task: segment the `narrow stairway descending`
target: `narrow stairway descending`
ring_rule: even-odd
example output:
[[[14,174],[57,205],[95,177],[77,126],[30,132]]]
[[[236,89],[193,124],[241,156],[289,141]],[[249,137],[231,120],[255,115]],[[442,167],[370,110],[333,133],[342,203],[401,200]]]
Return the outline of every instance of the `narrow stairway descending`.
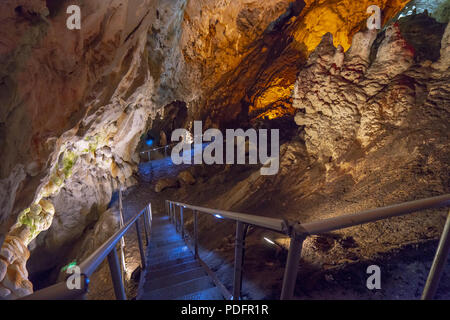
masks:
[[[170,223],[169,217],[162,215],[155,215],[152,221],[152,225],[149,243],[146,254],[146,267],[142,276],[137,297],[138,300],[220,300],[224,299],[220,291],[197,260],[184,241],[179,233],[178,234],[174,225]]]

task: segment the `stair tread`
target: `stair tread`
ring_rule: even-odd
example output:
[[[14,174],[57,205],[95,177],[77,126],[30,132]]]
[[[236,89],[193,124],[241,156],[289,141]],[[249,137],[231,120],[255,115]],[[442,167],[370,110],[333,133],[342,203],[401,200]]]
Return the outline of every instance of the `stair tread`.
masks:
[[[151,245],[156,246],[161,246],[179,241],[183,241],[184,240],[180,237],[182,236],[173,237],[175,236],[169,237],[159,238],[150,236],[150,239]]]
[[[184,240],[173,225],[166,216],[154,216],[152,222],[150,237],[148,246],[146,250],[146,258],[147,266],[140,285],[137,299],[142,300],[168,300],[172,299],[183,300],[221,300],[223,297],[220,291],[204,269],[196,259]]]
[[[150,242],[148,249],[150,252],[151,255],[154,250],[164,250],[174,248],[176,247],[185,245],[185,242],[182,240],[178,240],[180,241],[176,241],[166,244],[164,244],[160,246],[152,245]],[[149,241],[151,242],[151,240]]]
[[[175,285],[179,283],[185,282],[197,279],[203,277],[207,275],[203,268],[199,266],[199,267],[193,269],[180,272],[173,274],[166,275],[162,277],[154,278],[149,278],[143,288],[148,292],[160,289],[169,287]]]
[[[214,283],[212,281],[208,276],[204,276],[204,277],[189,281],[180,283],[169,287],[147,292],[141,295],[140,299],[144,300],[146,299],[163,300],[174,299],[178,297],[187,295],[214,287]]]
[[[162,262],[158,264],[154,264],[148,265],[149,270],[154,271],[156,271],[162,269],[167,268],[181,264],[188,262],[191,262],[196,260],[194,258],[192,254],[192,256],[189,256],[170,261]]]
[[[176,260],[187,257],[193,256],[192,252],[188,250],[184,251],[182,251],[174,253],[171,255],[167,255],[159,257],[151,258],[151,255],[147,261],[147,262],[149,266],[153,265],[157,265],[166,262],[168,262]]]
[[[146,274],[146,279],[150,279],[159,277],[170,274],[174,274],[179,272],[183,270],[190,270],[194,268],[199,267],[200,265],[196,260],[192,260],[185,263],[175,265],[171,267],[154,270],[150,269]]]
[[[214,287],[186,295],[185,296],[177,297],[173,300],[224,300],[224,298],[220,290],[216,287]]]
[[[154,258],[172,255],[178,252],[184,251],[188,251],[189,249],[186,245],[186,244],[182,245],[179,245],[172,247],[150,249],[148,250],[149,256],[150,258]]]

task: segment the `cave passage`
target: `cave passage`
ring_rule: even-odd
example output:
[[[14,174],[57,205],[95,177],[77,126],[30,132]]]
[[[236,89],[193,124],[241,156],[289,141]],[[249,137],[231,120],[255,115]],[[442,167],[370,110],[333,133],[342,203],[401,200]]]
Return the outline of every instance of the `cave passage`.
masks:
[[[40,299],[137,300],[383,300],[450,299],[449,239],[450,169],[450,0],[166,0],[99,0],[79,1],[9,0],[0,2],[0,244],[0,300]]]

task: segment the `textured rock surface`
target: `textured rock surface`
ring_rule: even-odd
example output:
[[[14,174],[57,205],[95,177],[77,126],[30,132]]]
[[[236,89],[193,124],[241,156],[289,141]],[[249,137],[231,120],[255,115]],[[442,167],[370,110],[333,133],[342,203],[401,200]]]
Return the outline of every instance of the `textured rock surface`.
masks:
[[[191,185],[195,184],[196,180],[190,171],[186,170],[181,172],[180,172],[177,177],[179,179],[180,183]]]
[[[296,123],[305,127],[305,142],[310,154],[324,163],[338,161],[356,144],[363,148],[378,149],[374,143],[380,143],[380,138],[394,129],[402,127],[411,111],[431,104],[436,111],[445,107],[445,101],[440,102],[435,99],[433,90],[438,90],[444,94],[448,77],[448,61],[445,53],[436,64],[425,62],[414,66],[414,48],[408,44],[401,34],[398,25],[393,25],[386,30],[385,37],[378,49],[374,62],[369,60],[370,48],[376,36],[374,32],[359,33],[354,38],[352,47],[345,55],[341,47],[335,48],[332,43],[331,35],[325,36],[320,45],[309,58],[307,65],[299,75],[294,94],[294,107],[303,110],[296,115]],[[447,48],[447,43],[444,37],[442,48]],[[433,71],[440,66],[442,73]]]
[[[0,59],[2,63],[2,86],[1,143],[4,151],[1,156],[1,177],[2,203],[8,211],[1,210],[1,232],[5,233],[12,225],[17,216],[21,216],[14,228],[29,228],[30,234],[24,245],[50,226],[53,215],[41,215],[39,205],[44,200],[54,204],[56,221],[45,235],[30,245],[30,249],[37,247],[46,253],[37,264],[37,270],[50,268],[57,262],[52,255],[59,256],[67,245],[72,244],[106,207],[111,197],[111,193],[119,184],[128,185],[135,183],[132,173],[138,161],[133,153],[152,110],[151,95],[153,88],[146,60],[146,36],[150,21],[150,10],[154,8],[149,1],[91,1],[83,5],[83,22],[81,31],[67,29],[65,7],[57,5],[46,7],[46,1],[6,1],[1,4],[2,43]]]
[[[28,279],[28,272],[26,266],[26,262],[30,255],[29,251],[24,243],[26,243],[26,239],[29,235],[27,232],[26,235],[11,236],[7,236],[0,251],[0,296],[7,299],[12,299],[24,296],[33,292],[33,288],[32,284]]]
[[[168,188],[174,188],[179,186],[179,183],[177,179],[176,179],[169,178],[159,179],[155,186],[155,192],[159,192],[158,193]]]
[[[325,33],[330,32],[334,37],[335,46],[342,45],[345,50],[349,48],[353,35],[365,25],[368,17],[367,8],[371,5],[377,5],[384,11],[383,23],[395,16],[408,1],[404,0],[384,1],[369,1],[333,0],[331,1],[296,1],[292,3],[287,11],[265,29],[259,38],[246,48],[246,52],[234,56],[234,69],[222,75],[219,82],[211,90],[207,90],[206,101],[193,103],[192,110],[206,119],[206,126],[221,127],[234,121],[242,123],[259,117],[276,118],[281,116],[294,114],[291,97],[297,75],[304,63],[306,58],[316,47]],[[247,29],[242,29],[239,34],[245,33]],[[199,103],[201,110],[197,110],[196,104]],[[197,54],[200,49],[194,46]],[[208,84],[202,87],[208,88]]]

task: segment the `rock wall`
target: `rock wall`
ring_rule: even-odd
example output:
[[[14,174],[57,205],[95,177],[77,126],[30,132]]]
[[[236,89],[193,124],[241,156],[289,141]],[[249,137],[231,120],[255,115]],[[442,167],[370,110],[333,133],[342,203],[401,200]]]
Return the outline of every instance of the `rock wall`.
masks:
[[[324,163],[339,162],[356,145],[363,149],[377,150],[377,144],[383,144],[382,137],[403,126],[411,125],[405,121],[412,110],[426,108],[430,111],[445,109],[445,101],[440,100],[435,96],[444,96],[447,85],[449,64],[447,55],[448,45],[447,40],[448,27],[442,41],[440,59],[433,64],[431,60],[414,61],[416,49],[409,44],[401,34],[399,24],[394,24],[387,29],[383,40],[379,46],[374,60],[370,61],[370,53],[377,34],[371,31],[357,34],[349,51],[345,53],[342,47],[334,47],[331,34],[326,35],[318,47],[309,58],[306,66],[300,73],[295,86],[294,99],[294,107],[301,110],[295,117],[297,124],[305,127],[305,140],[308,151],[313,157]]]
[[[140,136],[146,127],[147,120],[154,107],[151,98],[154,87],[146,59],[147,32],[150,22],[151,1],[75,1],[82,9],[82,30],[67,30],[65,4],[50,6],[51,12],[44,1],[7,1],[0,4],[3,43],[1,48],[2,72],[2,103],[7,107],[2,109],[1,127],[3,152],[0,157],[2,162],[0,187],[3,208],[0,219],[3,234],[11,228],[10,235],[24,229],[23,246],[27,245],[41,232],[52,226],[46,238],[30,244],[30,248],[43,243],[49,250],[39,264],[43,265],[52,260],[52,254],[81,236],[89,222],[95,222],[110,200],[112,191],[120,184],[127,185],[135,183],[132,173],[138,162],[134,152]],[[13,272],[16,262],[2,251],[2,258],[8,265],[6,275],[1,273],[0,284],[4,297],[13,298],[31,292],[26,273]],[[10,245],[12,236],[7,236],[4,248]],[[20,248],[16,246],[15,256],[22,256]],[[43,201],[50,203],[48,211],[43,205]]]
[[[237,31],[233,39],[239,38],[239,47],[235,47],[236,40],[228,45],[229,50],[223,53],[220,46],[211,52],[225,62],[223,69],[216,72],[213,78],[208,75],[213,71],[205,71],[201,74],[209,82],[201,87],[210,88],[211,83],[215,85],[203,95],[207,100],[191,104],[191,110],[199,112],[195,115],[206,120],[207,126],[223,127],[233,122],[238,123],[265,117],[269,119],[295,114],[291,98],[296,78],[309,54],[318,46],[323,35],[329,32],[333,35],[334,46],[341,45],[346,51],[350,46],[353,35],[362,28],[366,28],[366,22],[369,16],[366,9],[371,5],[377,5],[381,8],[383,25],[401,11],[408,0],[380,1],[361,1],[341,0],[319,1],[292,1],[283,14],[269,24],[257,24],[257,13],[264,12],[266,16],[271,14],[261,9],[249,11],[242,10],[236,19]],[[194,50],[195,56],[205,57],[205,48],[197,45],[188,48]],[[217,43],[213,39],[219,36],[214,32],[209,32],[208,37],[209,43]],[[245,16],[248,25],[253,27],[242,28],[239,18]],[[232,28],[233,24],[227,21],[227,29]],[[237,51],[228,59],[234,47]],[[212,61],[203,66],[211,68]],[[241,48],[242,39],[247,39]],[[255,34],[252,29],[260,30]],[[253,34],[260,36],[253,39]],[[218,79],[216,82],[209,79]]]

